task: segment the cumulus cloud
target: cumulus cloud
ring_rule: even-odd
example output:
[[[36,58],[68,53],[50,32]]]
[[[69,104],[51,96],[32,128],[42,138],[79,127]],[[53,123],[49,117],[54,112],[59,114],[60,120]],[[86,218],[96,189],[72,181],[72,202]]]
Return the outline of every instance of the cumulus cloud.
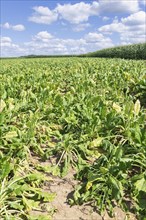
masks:
[[[24,54],[25,50],[26,49],[22,48],[17,44],[13,43],[11,38],[9,37],[2,37],[1,35],[0,40],[1,53],[0,56],[5,57],[5,56],[9,57],[14,56],[21,56],[19,55]]]
[[[129,26],[131,26],[135,25],[133,26],[145,24],[146,20],[146,13],[143,11],[139,11],[139,12],[132,14],[129,16],[125,18],[122,18],[121,21],[122,23]]]
[[[75,24],[79,24],[79,23],[88,21],[89,16],[98,15],[98,9],[99,5],[98,2],[92,2],[91,4],[83,2],[79,2],[81,3],[71,4],[63,4],[65,5],[58,4],[58,7],[57,5],[56,9],[60,16],[60,18],[64,19],[71,23]]]
[[[81,24],[80,24],[73,26],[73,31],[78,32],[83,31],[92,25],[89,24],[91,23],[83,23]]]
[[[0,37],[0,40],[1,46],[7,46],[11,45],[11,43],[12,41],[10,37]]]
[[[9,37],[0,37],[0,43],[1,47],[10,48],[18,48],[18,45],[17,45],[13,43],[12,44],[12,39]]]
[[[56,21],[58,17],[58,13],[57,15],[56,10],[51,10],[47,7],[39,6],[35,6],[37,7],[33,7],[34,12],[32,16],[30,18],[29,16],[29,21],[30,21],[41,24],[50,24]]]
[[[120,37],[120,40],[123,42],[137,43],[141,42],[145,42],[146,36],[145,29],[146,27],[145,22],[146,14],[144,11],[140,11],[135,13],[134,13],[129,16],[125,18],[121,18],[121,20],[120,21],[116,20],[112,21],[114,22],[112,23],[101,27],[97,30],[103,33],[111,33],[115,32],[119,33]]]
[[[37,34],[34,38],[34,40],[37,40],[45,42],[50,42],[48,41],[54,37],[49,33],[46,31],[42,31],[38,33]]]
[[[134,13],[139,11],[140,0],[116,1],[118,0],[100,0],[98,1],[94,1],[87,3],[86,2],[70,3],[59,4],[53,9],[52,10],[47,7],[41,6],[37,6],[33,7],[34,13],[29,17],[29,21],[42,24],[48,24],[48,25],[58,20],[59,19],[67,21],[72,24],[79,24],[83,23],[88,22],[90,16],[98,16],[103,15],[112,14],[129,13]],[[107,21],[109,19],[107,16],[103,16],[103,21]]]
[[[17,31],[24,31],[25,29],[24,25],[20,24],[14,25],[12,25],[7,22],[5,24],[1,25],[3,28],[7,29],[11,29]]]
[[[92,32],[88,33],[86,36],[85,34],[85,39],[87,44],[90,49],[90,51],[95,51],[95,47],[96,49],[96,50],[108,47],[110,47],[114,46],[113,42],[112,42],[111,38],[107,37],[100,33],[95,32]]]
[[[53,37],[47,32],[46,31],[44,32],[40,32],[38,33],[33,37],[31,42],[26,43],[27,48],[29,48],[29,54],[33,53],[35,50],[35,54],[78,54],[87,52],[92,51],[103,48],[108,47],[114,46],[111,39],[109,37],[105,37],[103,34],[99,33],[90,32],[90,33],[85,35],[84,37],[77,39],[65,39]],[[48,35],[48,42],[43,40],[45,40]],[[39,38],[39,43],[38,40],[38,36],[41,36],[41,38]],[[46,34],[41,34],[44,33]]]
[[[0,56],[11,56],[13,53],[13,56],[28,55],[32,54],[41,55],[47,55],[52,54],[50,55],[65,54],[79,54],[97,50],[102,48],[114,46],[113,42],[112,41],[109,37],[107,37],[100,33],[95,32],[91,32],[87,34],[86,34],[81,38],[76,39],[70,38],[66,39],[62,38],[58,38],[54,36],[52,36],[49,32],[45,31],[41,31],[32,37],[31,41],[23,43],[24,44],[17,45],[12,42],[11,38],[7,37],[3,37],[2,40],[2,55]]]
[[[125,1],[121,0],[122,1],[112,0],[99,0],[99,13],[101,14],[106,13],[110,14],[125,13],[133,13],[138,11],[139,9],[139,1],[137,0],[129,0]]]
[[[117,22],[113,22],[113,23],[106,25],[103,26],[98,29],[99,31],[104,33],[119,32],[123,32],[125,27],[122,23]]]
[[[44,48],[48,49],[48,51],[53,50],[51,51],[62,51],[69,52],[70,48],[73,47],[77,46],[79,47],[83,46],[82,47],[86,44],[85,40],[81,38],[79,39],[68,39],[58,38],[53,36],[49,33],[47,31],[43,31],[36,34],[36,35],[32,37],[32,41],[25,43],[26,46],[30,48],[28,49],[35,48],[37,50],[37,49]],[[39,53],[40,51],[40,50],[38,51]],[[42,53],[44,52],[43,50]],[[48,52],[46,53],[49,54]],[[46,40],[47,38],[47,42]]]
[[[104,21],[108,21],[110,18],[106,16],[105,16],[101,19]]]
[[[29,17],[29,21],[42,24],[50,24],[56,21],[58,20],[56,19],[63,19],[73,24],[77,24],[88,21],[88,18],[91,16],[98,15],[98,9],[99,5],[98,2],[94,1],[95,2],[89,3],[81,2],[73,4],[59,4],[52,10],[51,10],[47,7],[39,6],[33,7],[34,13]]]

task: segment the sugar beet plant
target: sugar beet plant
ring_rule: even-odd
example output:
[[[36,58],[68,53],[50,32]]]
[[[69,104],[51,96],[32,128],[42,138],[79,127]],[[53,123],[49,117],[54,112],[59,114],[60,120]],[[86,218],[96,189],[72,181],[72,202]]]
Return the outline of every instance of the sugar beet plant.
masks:
[[[0,153],[0,182],[1,186],[0,197],[0,214],[2,219],[35,219],[31,211],[36,210],[40,210],[41,204],[52,200],[54,195],[43,192],[43,182],[48,181],[48,177],[41,171],[50,172],[62,176],[66,174],[71,166],[76,170],[76,177],[82,182],[76,188],[73,199],[69,201],[71,205],[89,202],[93,205],[102,213],[106,210],[112,215],[113,206],[119,206],[124,210],[128,212],[129,209],[134,212],[138,219],[143,219],[146,214],[145,199],[146,201],[146,119],[145,112],[146,88],[145,65],[143,61],[127,61],[118,59],[76,58],[45,58],[43,59],[33,59],[29,60],[25,59],[2,60],[1,77],[1,101],[0,110],[1,114],[0,119],[1,132]],[[44,161],[54,156],[58,159],[53,168],[48,166],[41,166],[41,164],[35,164],[31,161],[34,156]],[[36,216],[36,219],[45,218]]]

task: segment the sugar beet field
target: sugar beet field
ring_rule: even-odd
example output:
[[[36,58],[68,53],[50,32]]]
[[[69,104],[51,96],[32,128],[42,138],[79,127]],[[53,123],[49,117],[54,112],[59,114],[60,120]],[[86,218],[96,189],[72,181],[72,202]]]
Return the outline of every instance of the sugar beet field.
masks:
[[[1,59],[0,92],[0,133],[1,137],[0,144],[0,220],[46,220],[53,219],[62,220],[54,215],[58,212],[57,207],[51,205],[59,192],[52,192],[49,187],[52,182],[60,181],[72,172],[74,173],[73,177],[75,182],[71,195],[66,197],[66,202],[71,209],[87,204],[103,217],[106,210],[110,219],[123,219],[114,217],[114,208],[118,207],[125,212],[125,219],[131,219],[128,213],[133,213],[135,219],[144,220],[146,215],[146,116],[146,67],[144,61],[125,60],[119,59],[91,58],[38,58],[34,59]],[[88,220],[93,219],[89,216],[80,218],[69,218],[73,220],[79,219]],[[63,220],[69,219],[62,216]]]

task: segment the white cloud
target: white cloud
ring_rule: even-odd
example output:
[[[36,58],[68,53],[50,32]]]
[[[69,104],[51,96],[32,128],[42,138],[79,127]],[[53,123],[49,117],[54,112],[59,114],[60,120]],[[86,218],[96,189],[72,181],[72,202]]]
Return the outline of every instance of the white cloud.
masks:
[[[9,37],[0,37],[0,41],[1,51],[0,56],[4,57],[7,56],[7,57],[21,55],[23,52],[24,54],[24,49],[20,48],[19,45],[13,43],[11,38]]]
[[[1,47],[10,48],[16,48],[14,49],[18,48],[18,45],[17,45],[13,43],[12,44],[12,39],[9,37],[0,37],[0,45]]]
[[[88,24],[90,23],[81,23],[83,24],[78,24],[73,27],[73,31],[78,32],[83,31],[92,25]]]
[[[63,19],[73,24],[79,24],[79,23],[88,21],[89,16],[98,15],[98,6],[99,6],[98,2],[95,1],[91,3],[80,2],[75,4],[58,4],[57,7],[52,10],[51,10],[47,7],[39,6],[33,7],[34,12],[30,18],[29,16],[29,21],[42,24],[50,24],[54,22],[59,18],[59,19]]]
[[[119,1],[115,0],[99,0],[99,12],[100,14],[107,13],[115,14],[120,13],[133,13],[138,11],[139,9],[139,4],[138,0],[123,0]]]
[[[89,43],[93,43],[98,41],[102,41],[104,37],[103,38],[103,34],[99,33],[92,32],[94,33],[91,32],[89,33],[85,36],[86,41]]]
[[[101,19],[104,21],[108,21],[110,18],[106,16],[105,16]]]
[[[14,25],[12,25],[7,22],[5,24],[1,25],[3,28],[10,29],[17,31],[24,31],[25,29],[24,25],[20,24]]]
[[[30,18],[29,16],[29,21],[42,24],[50,24],[58,20],[58,19],[62,19],[67,21],[72,24],[80,24],[89,20],[89,17],[94,16],[113,14],[126,13],[134,13],[139,11],[140,10],[139,5],[139,0],[123,0],[119,1],[115,0],[101,0],[97,1],[94,1],[87,3],[83,1],[76,3],[69,3],[59,4],[53,9],[52,10],[47,7],[41,6],[39,6],[33,7],[34,12]],[[107,16],[103,16],[103,21],[107,21],[109,19]]]
[[[25,27],[23,25],[19,24],[19,25],[12,26],[12,29],[16,31],[21,31],[25,30]]]
[[[103,26],[98,29],[98,31],[102,32],[103,33],[119,32],[123,32],[123,31],[125,27],[122,23],[116,22],[118,23],[114,22],[113,23],[106,25]]]
[[[109,47],[115,46],[114,45],[111,39],[112,38],[107,37],[100,33],[92,32],[88,33],[85,37],[86,43],[87,43],[90,48],[91,46],[91,51],[95,51],[95,50],[104,48]]]
[[[70,54],[78,54],[85,53],[90,51],[94,51],[100,49],[113,46],[112,40],[108,37],[107,37],[100,33],[91,32],[87,34],[81,38],[75,39],[71,38],[65,39],[56,37],[51,35],[49,32],[45,31],[40,31],[42,32],[38,32],[35,36],[33,36],[31,41],[23,43],[24,44],[18,45],[14,44],[11,39],[11,38],[7,37],[3,37],[2,40],[3,45],[2,50],[2,56],[18,56],[34,54],[39,55],[45,55]]]
[[[132,14],[126,18],[122,18],[121,21],[123,24],[131,26],[134,25],[134,26],[137,25],[145,24],[146,22],[146,13],[143,11],[139,11],[139,12]]]
[[[10,24],[8,22],[4,24],[3,23],[2,27],[8,29],[10,29]]]
[[[37,40],[45,42],[50,42],[48,41],[54,37],[49,33],[46,31],[42,31],[38,33],[37,34],[34,38],[34,40]]]
[[[95,1],[91,3],[91,4],[83,2],[78,3],[74,4],[63,4],[65,5],[58,4],[58,7],[57,5],[56,9],[60,16],[60,18],[64,19],[73,24],[79,24],[79,23],[88,21],[89,16],[98,15],[98,9],[99,5],[97,1],[96,3]]]
[[[7,46],[6,47],[10,46],[12,41],[10,37],[0,37],[0,39],[1,47]]]
[[[111,33],[115,32],[119,33],[120,37],[120,40],[123,42],[127,42],[136,43],[145,42],[146,38],[146,34],[145,32],[146,26],[145,21],[146,13],[143,11],[139,11],[125,18],[122,18],[119,22],[118,20],[114,20],[114,22],[110,24],[102,26],[97,30],[103,33]]]
[[[29,16],[29,21],[30,21],[41,24],[50,24],[56,21],[58,17],[58,15],[55,10],[51,10],[47,7],[39,6],[37,6],[33,8],[34,12],[32,16],[30,18]]]

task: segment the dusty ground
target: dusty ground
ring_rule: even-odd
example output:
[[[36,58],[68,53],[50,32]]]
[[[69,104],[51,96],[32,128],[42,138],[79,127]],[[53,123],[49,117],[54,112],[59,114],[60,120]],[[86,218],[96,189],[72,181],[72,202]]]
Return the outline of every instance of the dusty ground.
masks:
[[[90,205],[85,204],[80,206],[76,205],[75,205],[71,207],[68,203],[68,199],[71,198],[75,186],[78,182],[74,178],[74,174],[75,174],[73,170],[70,170],[70,171],[66,177],[62,178],[51,175],[52,181],[48,182],[45,187],[45,191],[51,192],[56,194],[55,198],[51,204],[49,203],[54,210],[55,208],[55,211],[52,218],[54,220],[136,220],[136,219],[131,212],[129,216],[127,219],[126,215],[120,208],[116,207],[114,210],[115,214],[115,218],[110,218],[106,212],[104,216],[99,215],[96,210],[95,212],[93,209]],[[46,166],[48,164],[50,167],[50,161],[46,162],[41,162],[41,166]]]
[[[53,220],[124,220],[126,219],[126,215],[120,208],[116,207],[114,211],[115,211],[115,216],[114,218],[110,218],[106,212],[105,215],[101,217],[96,211],[93,211],[93,208],[89,205],[85,205],[77,206],[77,205],[70,207],[71,206],[67,203],[67,199],[72,196],[71,195],[74,189],[74,187],[77,183],[77,181],[73,179],[73,176],[74,172],[72,171],[70,171],[68,175],[63,179],[57,178],[59,177],[54,177],[54,183],[50,184],[50,186],[49,187],[51,192],[55,192],[56,193],[56,197],[52,204],[56,209],[56,213],[53,216]],[[130,213],[129,220],[135,220],[134,216],[131,214]]]
[[[77,183],[77,181],[73,180],[73,172],[70,172],[65,178],[65,179],[56,178],[54,179],[54,183],[50,184],[50,191],[56,193],[56,197],[52,204],[57,210],[53,217],[53,220],[101,220],[103,219],[97,212],[93,211],[91,207],[89,205],[85,205],[77,206],[77,205],[70,207],[71,206],[67,203],[67,199],[71,196],[71,192],[73,192],[74,188],[74,187]],[[125,218],[125,214],[123,213],[121,213],[121,220]],[[106,220],[110,219],[107,215],[103,218]]]

